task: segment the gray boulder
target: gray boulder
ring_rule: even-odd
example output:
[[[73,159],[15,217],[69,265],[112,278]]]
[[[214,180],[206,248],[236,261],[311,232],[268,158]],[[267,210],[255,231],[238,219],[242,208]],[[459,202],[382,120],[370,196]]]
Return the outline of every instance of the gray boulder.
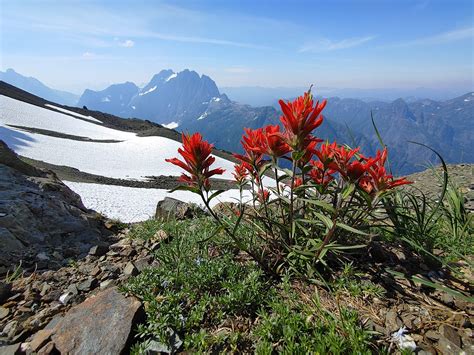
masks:
[[[55,326],[48,330],[48,334],[37,334],[45,344],[50,338],[56,348],[60,353],[67,354],[117,354],[126,353],[128,349],[138,322],[142,321],[144,316],[143,309],[140,301],[132,297],[125,297],[114,287],[101,292],[87,299],[82,303],[70,309],[59,321]],[[34,336],[31,342],[36,340]]]
[[[181,220],[185,219],[198,217],[204,215],[205,213],[200,207],[195,204],[186,203],[176,199],[168,197],[158,202],[156,209],[155,217],[156,219],[171,220]]]

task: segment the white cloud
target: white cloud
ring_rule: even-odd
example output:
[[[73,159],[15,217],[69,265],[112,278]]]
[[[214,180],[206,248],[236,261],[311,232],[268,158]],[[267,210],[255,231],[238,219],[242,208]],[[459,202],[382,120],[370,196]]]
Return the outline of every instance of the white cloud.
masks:
[[[448,31],[431,36],[416,39],[400,43],[394,44],[391,46],[396,47],[423,45],[435,45],[453,42],[455,41],[467,39],[474,39],[474,27],[469,27]]]
[[[314,42],[308,43],[302,46],[299,50],[300,53],[306,52],[325,52],[344,49],[355,47],[359,46],[374,39],[376,36],[366,36],[364,37],[360,37],[343,39],[338,41],[334,41],[326,38],[322,38]]]
[[[121,46],[123,47],[130,48],[134,46],[135,42],[129,39],[125,40],[125,41],[120,43]]]
[[[85,52],[82,54],[82,58],[87,59],[93,59],[97,57],[98,56],[94,53],[90,52]]]

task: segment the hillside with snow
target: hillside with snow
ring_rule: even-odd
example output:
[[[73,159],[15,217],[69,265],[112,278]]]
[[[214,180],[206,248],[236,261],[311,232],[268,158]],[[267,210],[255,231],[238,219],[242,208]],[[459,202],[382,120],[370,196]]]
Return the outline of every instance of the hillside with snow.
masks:
[[[165,158],[176,157],[180,142],[163,136],[141,136],[133,132],[106,127],[100,119],[68,110],[52,104],[36,105],[0,94],[0,138],[20,156],[54,165],[76,169],[81,172],[111,178],[138,181],[147,181],[150,177],[163,176],[177,177],[182,173],[178,167],[165,162]],[[167,196],[186,201],[200,203],[196,195],[188,192],[179,192],[169,193],[167,188],[141,188],[82,182],[65,180],[65,184],[81,196],[86,207],[96,210],[111,218],[115,218],[125,222],[133,222],[145,220],[153,216],[157,202]],[[216,165],[227,169],[222,178],[226,180],[232,180],[233,162],[216,156]],[[220,196],[219,201],[230,201],[238,197],[238,190],[230,190]]]

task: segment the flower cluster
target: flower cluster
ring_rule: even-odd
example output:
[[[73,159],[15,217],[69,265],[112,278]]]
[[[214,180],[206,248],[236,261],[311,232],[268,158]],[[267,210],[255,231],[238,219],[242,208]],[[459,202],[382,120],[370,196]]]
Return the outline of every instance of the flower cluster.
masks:
[[[366,234],[358,232],[358,228],[367,228],[375,210],[381,206],[387,192],[398,186],[411,183],[404,178],[395,179],[385,168],[388,153],[386,147],[371,157],[362,154],[359,147],[353,148],[333,142],[324,142],[313,133],[323,122],[322,112],[326,105],[326,101],[314,101],[310,90],[302,96],[291,102],[280,101],[282,114],[280,118],[281,125],[270,125],[255,129],[245,128],[241,141],[243,154],[233,154],[238,160],[233,175],[240,191],[240,205],[235,226],[230,228],[228,221],[224,222],[210,209],[210,201],[222,192],[222,190],[209,194],[211,188],[209,179],[224,172],[221,168],[210,169],[215,160],[211,153],[213,146],[202,139],[200,134],[182,135],[183,145],[178,151],[184,160],[173,158],[165,160],[185,170],[179,179],[189,185],[186,189],[199,193],[210,213],[218,222],[223,230],[234,240],[237,246],[246,252],[267,271],[276,274],[285,258],[301,254],[310,264],[327,254],[325,250],[334,247],[337,240],[345,233]],[[247,223],[252,226],[258,226],[260,240],[267,242],[256,245],[245,245],[246,241],[239,239],[237,232],[240,223]],[[275,189],[264,185],[262,177],[270,167],[276,181]],[[250,192],[253,196],[252,205],[243,203],[244,187],[251,184]],[[292,170],[280,168],[280,159],[291,162]],[[300,261],[290,263],[296,266]],[[246,208],[250,208],[252,212],[246,212]]]

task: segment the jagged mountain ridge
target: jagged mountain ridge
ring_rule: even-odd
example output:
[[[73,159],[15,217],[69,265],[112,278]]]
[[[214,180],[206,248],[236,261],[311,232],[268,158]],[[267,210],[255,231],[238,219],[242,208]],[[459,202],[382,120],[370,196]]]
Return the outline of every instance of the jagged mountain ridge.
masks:
[[[101,91],[86,90],[80,99],[78,105],[87,107],[91,109],[103,111],[123,117],[136,117],[148,119],[156,123],[163,124],[186,125],[186,121],[191,121],[202,115],[213,101],[228,100],[226,96],[221,96],[215,82],[206,75],[199,76],[195,71],[186,70],[176,73],[169,69],[154,75],[148,84],[140,90],[134,83],[128,83],[113,85]]]

